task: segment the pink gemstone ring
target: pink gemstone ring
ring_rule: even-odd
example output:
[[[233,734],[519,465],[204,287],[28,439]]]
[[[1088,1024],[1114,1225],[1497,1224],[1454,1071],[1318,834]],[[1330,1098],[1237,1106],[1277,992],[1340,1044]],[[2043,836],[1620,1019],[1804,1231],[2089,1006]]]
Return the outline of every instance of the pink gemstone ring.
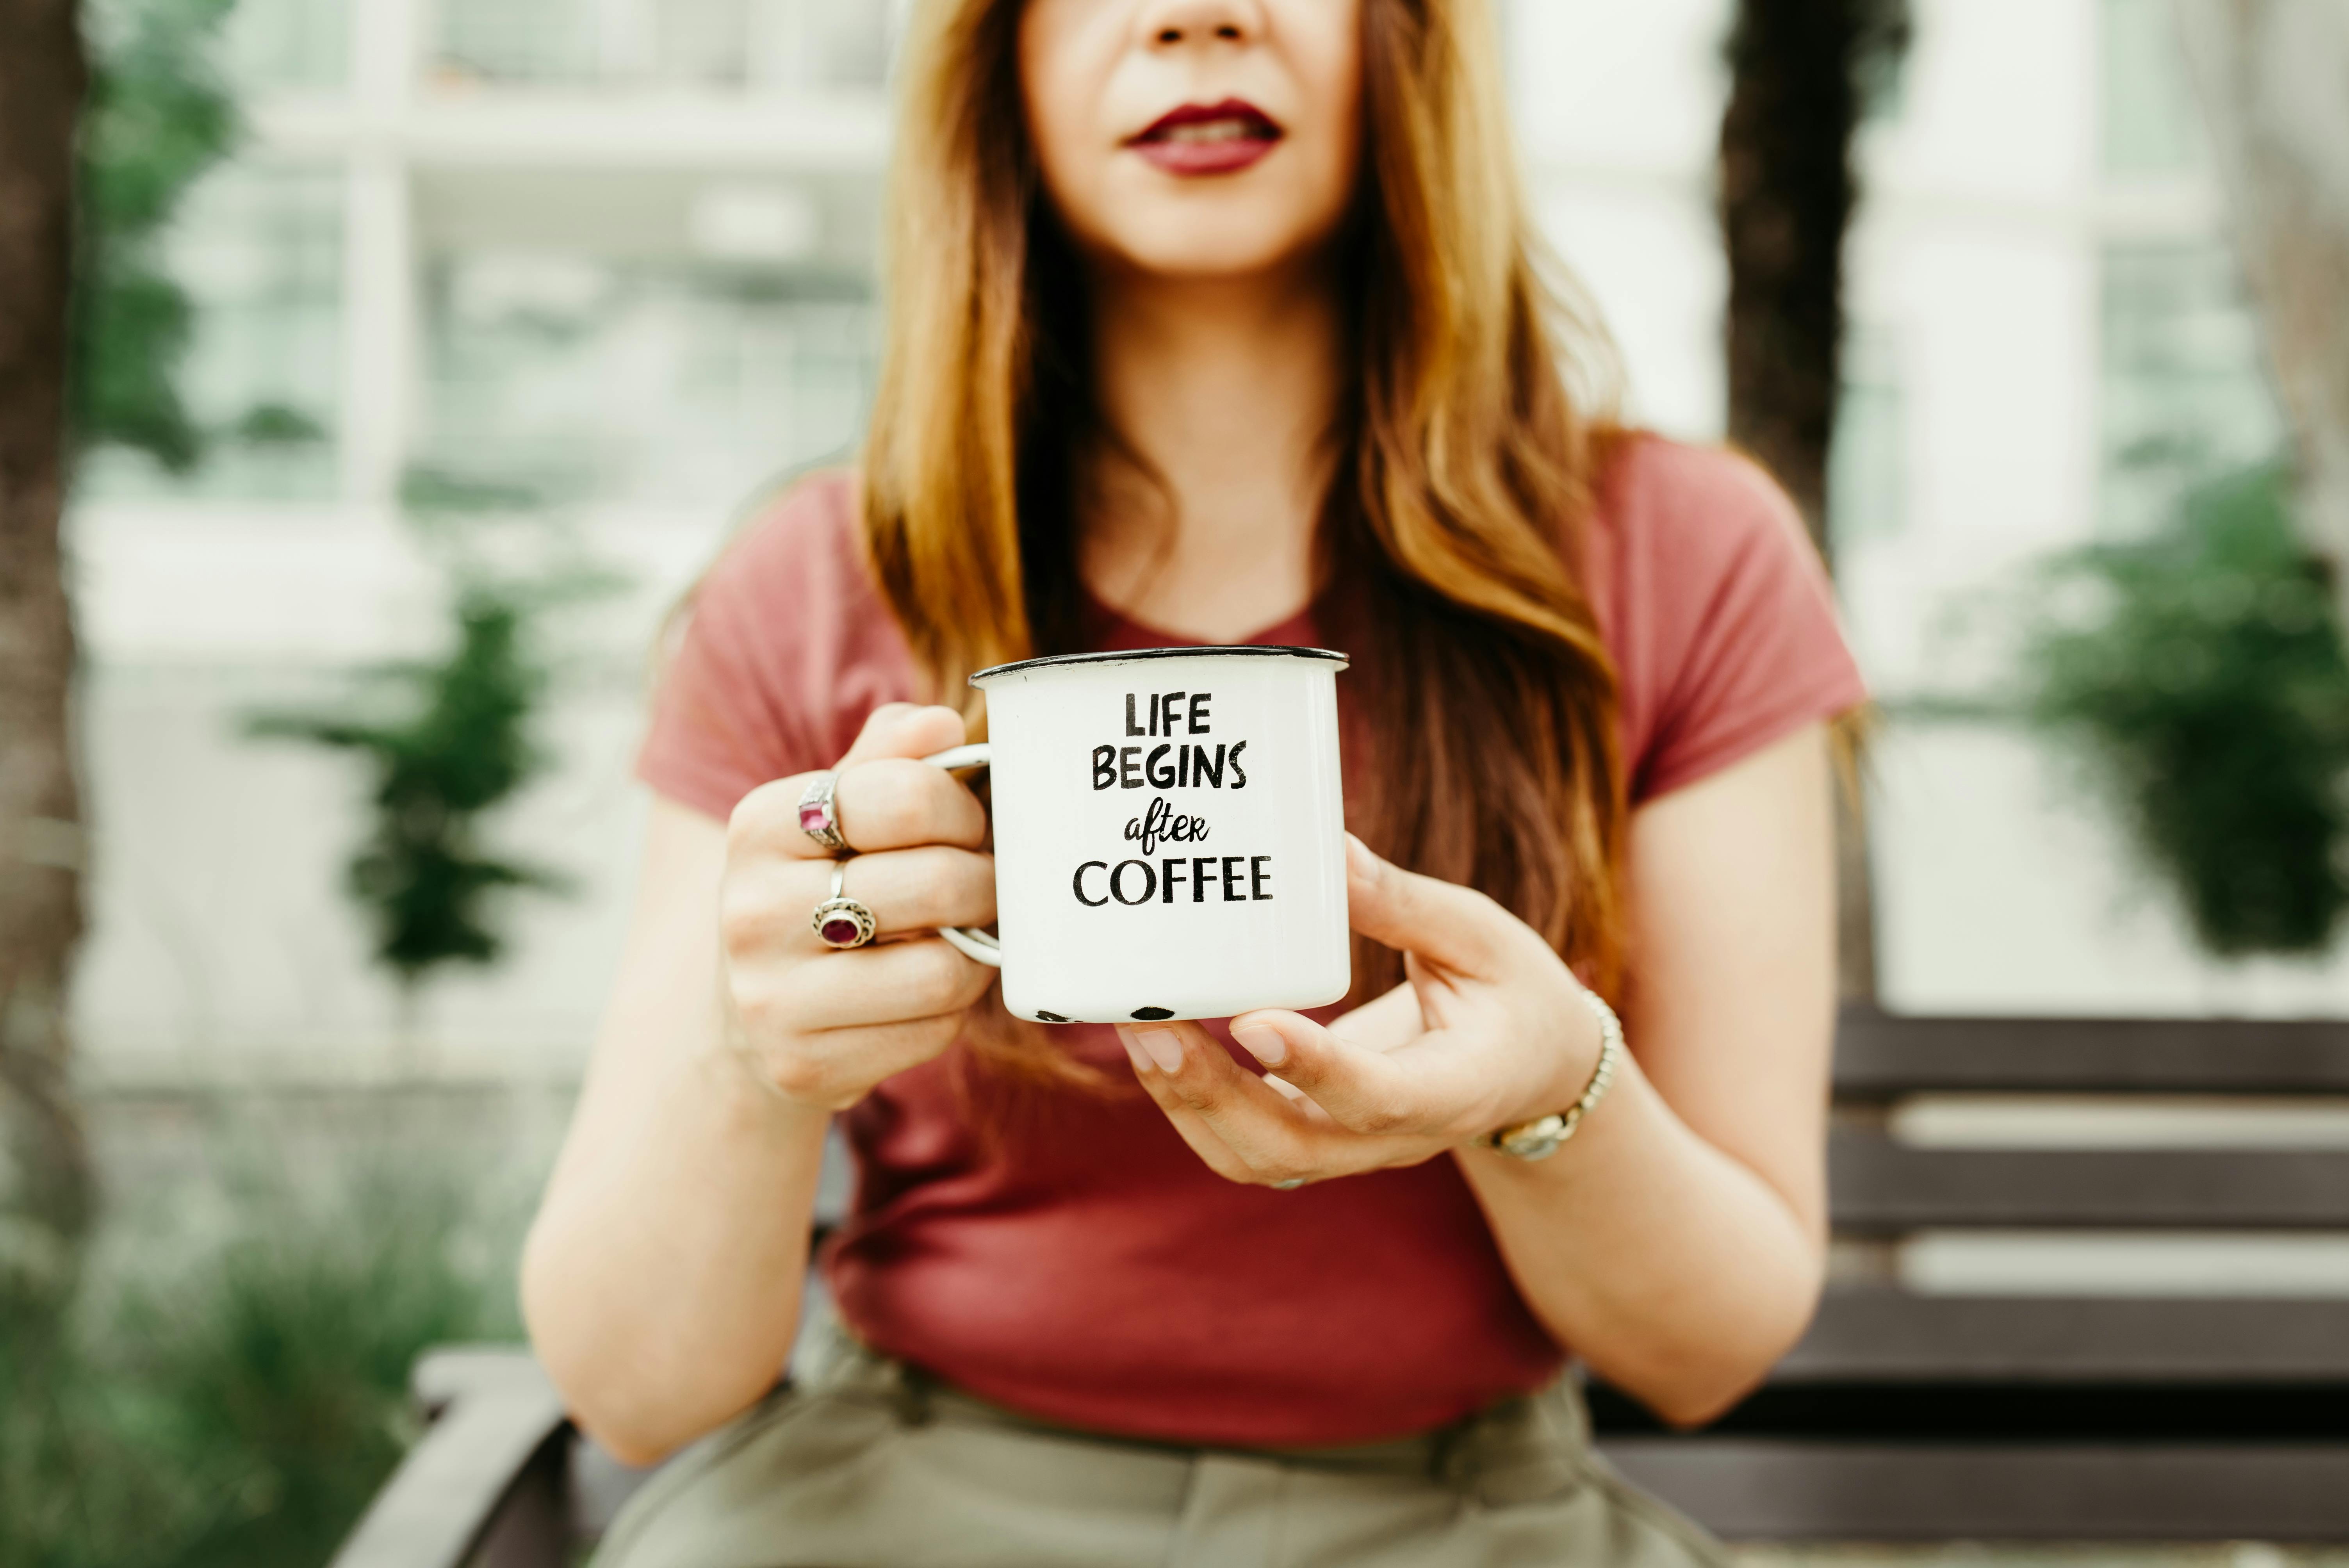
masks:
[[[799,825],[808,836],[824,849],[836,855],[850,849],[839,830],[833,798],[837,773],[828,770],[816,775],[804,789],[798,805]]]
[[[868,906],[844,895],[844,880],[847,860],[834,861],[829,897],[815,906],[810,922],[820,940],[834,949],[853,949],[872,942],[877,928],[876,917]]]

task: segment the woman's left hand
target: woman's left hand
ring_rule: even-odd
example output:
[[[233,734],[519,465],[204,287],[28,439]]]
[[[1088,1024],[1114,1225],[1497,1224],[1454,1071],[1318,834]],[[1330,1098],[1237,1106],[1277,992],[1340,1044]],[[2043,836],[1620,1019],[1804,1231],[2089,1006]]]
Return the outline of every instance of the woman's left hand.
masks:
[[[1324,1026],[1291,1010],[1257,1010],[1231,1020],[1232,1037],[1275,1076],[1261,1078],[1245,1069],[1197,1023],[1119,1025],[1138,1078],[1186,1141],[1217,1173],[1236,1181],[1280,1187],[1422,1161],[1502,1127],[1564,1109],[1583,1093],[1600,1051],[1599,1027],[1578,982],[1539,934],[1483,893],[1392,867],[1348,836],[1349,897],[1353,929],[1404,954],[1407,983]]]

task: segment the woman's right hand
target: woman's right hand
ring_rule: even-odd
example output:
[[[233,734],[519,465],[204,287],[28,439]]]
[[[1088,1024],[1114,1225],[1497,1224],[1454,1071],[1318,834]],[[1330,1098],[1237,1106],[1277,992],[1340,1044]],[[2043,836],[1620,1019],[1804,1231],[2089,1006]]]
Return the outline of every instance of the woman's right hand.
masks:
[[[834,820],[854,854],[847,861],[844,892],[874,911],[878,934],[867,947],[836,951],[822,942],[811,925],[812,909],[830,896],[834,858],[799,827],[798,803],[812,774],[767,783],[743,799],[730,816],[720,900],[721,977],[728,1042],[782,1097],[825,1112],[852,1106],[881,1080],[940,1055],[961,1030],[965,1011],[984,995],[997,971],[969,959],[935,934],[940,925],[984,925],[995,919],[994,861],[982,849],[988,823],[977,798],[950,774],[917,759],[965,742],[965,723],[951,708],[894,704],[877,708],[835,770]]]

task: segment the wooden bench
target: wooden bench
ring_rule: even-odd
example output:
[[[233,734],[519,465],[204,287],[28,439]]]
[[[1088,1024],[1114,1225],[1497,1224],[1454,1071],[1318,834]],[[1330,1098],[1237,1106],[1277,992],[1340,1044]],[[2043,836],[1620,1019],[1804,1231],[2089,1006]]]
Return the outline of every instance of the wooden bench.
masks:
[[[1810,1332],[1761,1390],[1702,1434],[1666,1434],[1604,1387],[1591,1391],[1604,1451],[1624,1472],[1732,1539],[2349,1540],[2349,1301],[2279,1298],[1917,1295],[1898,1284],[1891,1251],[1905,1235],[1935,1229],[2258,1232],[2349,1231],[2349,1150],[1912,1148],[1889,1136],[1890,1108],[1919,1093],[2255,1096],[2349,1095],[2349,1025],[2302,1023],[1899,1018],[1855,1010],[1840,1026],[1829,1171],[1841,1268]],[[434,1422],[335,1560],[335,1568],[551,1568],[598,1532],[637,1480],[571,1432],[554,1392],[523,1349],[434,1351],[416,1369],[415,1391]],[[835,1213],[845,1190],[833,1180],[824,1207]]]

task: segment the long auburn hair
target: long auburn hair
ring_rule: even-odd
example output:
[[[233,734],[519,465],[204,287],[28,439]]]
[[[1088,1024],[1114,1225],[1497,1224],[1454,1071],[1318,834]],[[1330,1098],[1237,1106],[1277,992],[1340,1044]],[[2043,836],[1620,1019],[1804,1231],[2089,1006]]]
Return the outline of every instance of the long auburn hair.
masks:
[[[1398,864],[1483,890],[1527,922],[1603,993],[1620,989],[1627,925],[1619,871],[1628,807],[1616,734],[1617,681],[1588,600],[1569,564],[1610,437],[1613,359],[1604,335],[1546,260],[1516,180],[1490,0],[1362,0],[1364,159],[1337,267],[1353,365],[1334,436],[1340,456],[1321,517],[1320,571],[1336,584],[1330,633],[1361,628],[1349,699],[1383,742],[1355,830]],[[1075,548],[1085,444],[1115,440],[1092,398],[1083,272],[1045,193],[1025,120],[1016,45],[1022,0],[916,0],[905,42],[885,244],[886,342],[863,461],[863,527],[876,580],[937,700],[978,712],[963,677],[983,666],[1074,646],[1083,602]],[[1066,1077],[1040,1031],[975,1030],[974,1047],[1021,1076]],[[1398,956],[1358,939],[1354,995],[1366,999],[1401,978]]]

